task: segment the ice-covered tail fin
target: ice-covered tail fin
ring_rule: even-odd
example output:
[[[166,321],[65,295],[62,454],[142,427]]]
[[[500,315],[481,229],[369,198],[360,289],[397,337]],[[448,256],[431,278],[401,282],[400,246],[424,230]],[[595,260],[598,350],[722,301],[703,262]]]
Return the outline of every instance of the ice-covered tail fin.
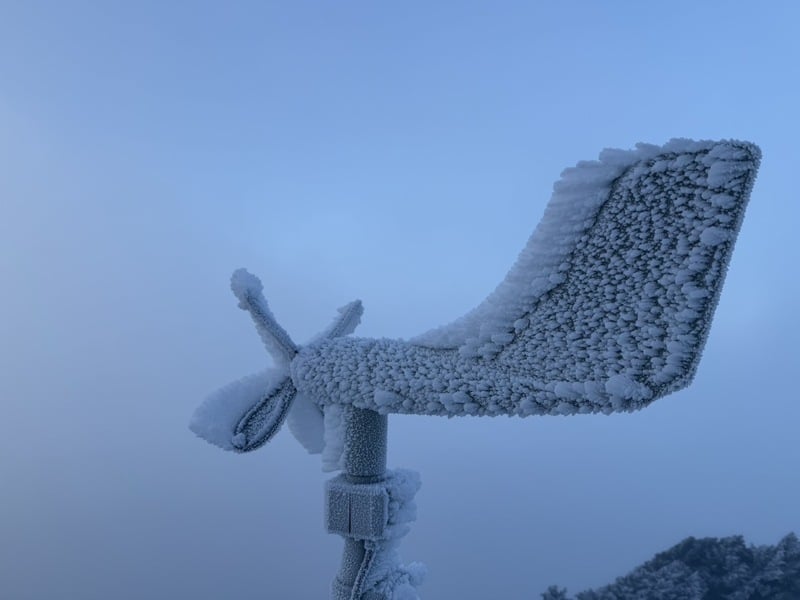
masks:
[[[293,381],[303,392],[331,404],[352,404],[385,413],[456,415],[514,415],[602,413],[636,410],[689,384],[697,367],[760,162],[760,150],[753,144],[736,141],[696,141],[675,139],[662,146],[640,145],[633,151],[605,150],[598,161],[582,162],[561,174],[541,221],[504,280],[482,304],[458,320],[408,341],[344,339],[305,349],[292,363]]]
[[[598,161],[583,162],[561,174],[542,220],[505,279],[481,305],[451,325],[426,333],[411,342],[434,348],[457,348],[463,357],[481,357],[532,378],[540,392],[524,393],[522,414],[619,410],[635,408],[688,384],[698,363],[760,160],[760,150],[753,144],[736,141],[711,142],[676,139],[663,146],[640,145],[633,151],[605,150]]]
[[[574,237],[573,247],[550,278],[557,284],[545,292],[519,317],[526,326],[514,332],[514,343],[498,354],[498,362],[509,368],[527,362],[534,365],[533,374],[545,384],[563,410],[575,413],[593,407],[604,412],[635,409],[689,384],[698,365],[759,164],[760,152],[756,146],[742,142],[691,142],[677,139],[625,170],[613,182],[589,226]]]

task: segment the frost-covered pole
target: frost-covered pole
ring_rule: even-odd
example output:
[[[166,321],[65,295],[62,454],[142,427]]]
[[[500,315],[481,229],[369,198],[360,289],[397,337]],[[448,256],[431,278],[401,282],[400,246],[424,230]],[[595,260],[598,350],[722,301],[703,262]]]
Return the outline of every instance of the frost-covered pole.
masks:
[[[388,497],[384,494],[360,493],[360,486],[380,483],[386,475],[388,417],[371,410],[352,407],[345,414],[344,476],[330,481],[327,490],[327,526],[329,532],[343,535],[345,543],[340,571],[333,583],[331,598],[335,600],[361,599],[366,576],[374,559],[374,549],[368,549],[365,535],[372,537],[384,530],[388,516]]]
[[[342,473],[326,483],[326,524],[328,532],[341,535],[345,542],[340,570],[331,586],[331,599],[339,600],[418,600],[417,588],[422,582],[425,572],[424,566],[418,563],[402,565],[397,549],[403,536],[407,533],[416,517],[414,497],[420,486],[418,473],[406,470],[386,470],[386,462],[388,422],[386,414],[350,405],[344,409]]]

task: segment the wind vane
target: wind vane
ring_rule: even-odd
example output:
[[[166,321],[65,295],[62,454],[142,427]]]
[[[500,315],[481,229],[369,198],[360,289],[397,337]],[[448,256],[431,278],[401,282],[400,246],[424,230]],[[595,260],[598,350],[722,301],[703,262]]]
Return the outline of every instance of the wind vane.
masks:
[[[287,418],[294,436],[312,453],[322,453],[323,469],[343,472],[326,483],[326,522],[328,531],[345,537],[342,567],[330,588],[334,600],[414,600],[425,572],[422,564],[401,565],[396,549],[415,517],[413,498],[420,485],[415,471],[386,471],[387,414],[394,413],[453,416],[606,414],[634,411],[689,384],[697,367],[760,160],[760,149],[747,142],[674,140],[662,146],[640,144],[632,151],[604,150],[597,161],[582,162],[561,174],[542,219],[504,280],[478,307],[452,323],[407,341],[348,337],[357,327],[363,310],[359,300],[343,307],[330,327],[304,346],[297,346],[271,314],[258,279],[241,268],[232,275],[231,286],[241,308],[249,312],[276,366],[231,384],[211,395],[195,412],[190,427],[198,435],[223,449],[241,452],[256,450],[274,436]]]

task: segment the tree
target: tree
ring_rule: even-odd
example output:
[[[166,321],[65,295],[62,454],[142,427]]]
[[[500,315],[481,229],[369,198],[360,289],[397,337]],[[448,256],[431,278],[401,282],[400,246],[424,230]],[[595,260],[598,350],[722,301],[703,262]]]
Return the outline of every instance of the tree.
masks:
[[[741,536],[696,539],[689,537],[605,587],[581,592],[571,599],[565,589],[552,586],[542,595],[543,600],[647,600],[657,598],[661,600],[795,600],[800,597],[800,540],[791,532],[775,546],[747,546]]]

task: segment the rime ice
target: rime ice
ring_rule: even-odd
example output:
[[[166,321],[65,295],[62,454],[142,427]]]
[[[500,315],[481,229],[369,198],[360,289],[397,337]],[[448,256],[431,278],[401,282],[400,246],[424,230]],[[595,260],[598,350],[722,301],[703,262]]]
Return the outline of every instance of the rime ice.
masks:
[[[565,171],[540,224],[506,278],[482,304],[458,321],[408,341],[339,338],[302,348],[290,368],[294,382],[323,404],[348,403],[382,412],[460,415],[609,413],[636,409],[689,383],[698,362],[759,161],[758,148],[747,143],[672,141],[663,147],[643,146],[632,152],[605,151],[597,162],[582,163]]]
[[[361,304],[343,308],[333,326],[299,349],[276,323],[260,294],[260,281],[243,271],[236,272],[232,286],[241,302],[248,305],[262,337],[291,389],[281,394],[300,394],[289,416],[293,432],[311,452],[322,450],[326,469],[338,469],[341,406],[352,405],[382,413],[431,414],[448,416],[606,413],[635,410],[688,384],[697,367],[760,159],[759,148],[746,142],[673,140],[663,146],[639,145],[634,151],[604,150],[597,161],[582,162],[562,174],[542,219],[506,277],[481,305],[451,324],[405,341],[346,337],[357,325]],[[268,439],[263,427],[229,427],[246,403],[234,384],[230,391],[229,411],[221,410],[227,392],[221,391],[199,409],[192,429],[210,441],[228,449],[249,450]],[[258,423],[270,423],[278,417],[268,397],[280,387],[271,380],[258,407],[247,416]],[[218,427],[207,422],[213,414],[221,415]],[[225,440],[226,431],[245,439]]]

